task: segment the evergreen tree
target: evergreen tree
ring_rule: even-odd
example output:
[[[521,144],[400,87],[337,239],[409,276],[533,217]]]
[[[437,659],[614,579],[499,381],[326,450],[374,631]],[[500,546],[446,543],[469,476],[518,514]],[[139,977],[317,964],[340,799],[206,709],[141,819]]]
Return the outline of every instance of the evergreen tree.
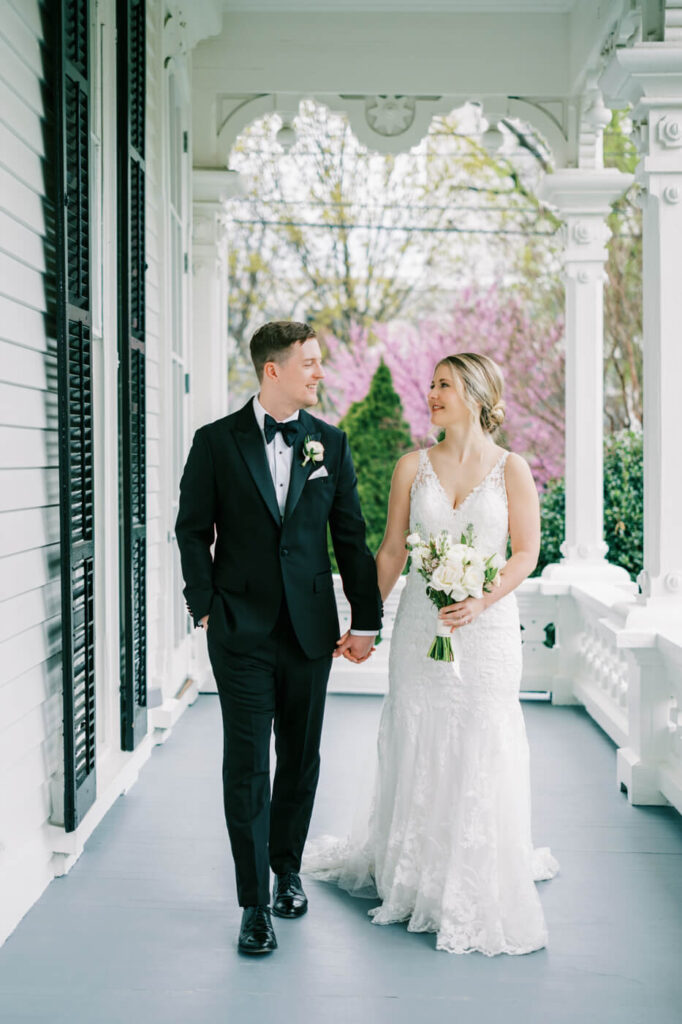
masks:
[[[384,534],[392,473],[397,460],[414,446],[409,428],[404,420],[401,401],[394,388],[390,371],[382,359],[375,373],[366,398],[352,404],[339,425],[347,433],[358,480],[358,491],[364,518],[367,524],[367,542],[371,552],[376,553]]]

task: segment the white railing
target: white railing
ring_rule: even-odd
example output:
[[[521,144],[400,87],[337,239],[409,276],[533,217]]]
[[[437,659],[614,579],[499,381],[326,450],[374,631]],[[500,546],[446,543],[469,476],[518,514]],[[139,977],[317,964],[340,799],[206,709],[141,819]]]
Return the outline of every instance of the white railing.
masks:
[[[664,631],[658,634],[657,639],[656,652],[663,671],[662,675],[667,684],[663,692],[663,713],[660,725],[661,733],[661,757],[658,772],[658,782],[661,793],[682,813],[682,625],[671,635]]]
[[[575,644],[576,652],[573,676],[573,692],[594,718],[619,746],[626,746],[629,734],[629,696],[633,666],[627,652],[618,646],[618,629],[612,617],[613,608],[623,597],[622,592],[613,594],[613,603],[604,593],[599,597],[585,590],[574,588],[572,597],[575,604]]]
[[[329,682],[328,692],[375,695],[382,695],[387,692],[388,678],[388,657],[395,616],[398,604],[405,582],[405,577],[401,577],[385,603],[381,639],[374,654],[368,661],[360,665],[353,665],[343,658],[337,659],[333,664]],[[340,628],[342,635],[350,626],[350,607],[343,592],[340,575],[335,574],[334,579],[335,595],[339,617]]]
[[[560,608],[560,597],[541,593],[540,580],[528,580],[517,591],[522,627],[522,639],[524,651],[524,672],[522,688],[526,692],[552,692],[554,683],[559,675],[560,661],[556,638]],[[396,611],[406,577],[401,577],[386,603],[380,644],[371,659],[359,666],[349,665],[345,660],[338,660],[333,665],[329,686],[330,693],[346,693],[385,694],[388,686],[388,655]],[[340,576],[335,575],[335,594],[339,615],[341,631],[345,631],[350,625],[350,609],[342,589]]]
[[[548,692],[554,704],[580,703],[618,746],[617,781],[634,804],[658,804],[670,801],[682,814],[682,619],[656,629],[638,622],[634,587],[623,586],[558,583],[540,578],[526,581],[518,590],[524,654],[522,690],[528,693]],[[382,641],[373,657],[362,666],[353,666],[342,660],[334,663],[330,680],[330,692],[385,694],[388,680],[388,654],[396,606],[405,581],[401,579],[386,605]],[[343,631],[349,625],[349,610],[338,576],[334,582]]]

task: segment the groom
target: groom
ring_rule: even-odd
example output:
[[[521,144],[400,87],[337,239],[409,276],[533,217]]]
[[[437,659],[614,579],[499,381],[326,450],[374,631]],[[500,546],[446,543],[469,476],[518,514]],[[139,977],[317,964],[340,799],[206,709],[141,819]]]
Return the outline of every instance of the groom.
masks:
[[[272,912],[290,919],[306,913],[307,900],[298,875],[319,773],[319,747],[327,682],[333,656],[343,655],[357,664],[369,657],[382,617],[374,560],[365,543],[365,526],[359,506],[354,469],[345,433],[306,412],[318,403],[317,388],[324,376],[319,343],[308,324],[275,321],[262,326],[251,339],[251,353],[261,391],[239,411],[197,430],[181,480],[179,510],[176,525],[187,603],[195,624],[206,628],[209,654],[220,697],[224,734],[223,781],[225,814],[236,871],[238,899],[243,912],[238,948],[244,953],[268,953],[277,947],[269,909],[270,867],[275,875]],[[326,541],[328,524],[352,618],[352,628],[341,639]],[[269,748],[273,725],[277,765],[270,795]]]

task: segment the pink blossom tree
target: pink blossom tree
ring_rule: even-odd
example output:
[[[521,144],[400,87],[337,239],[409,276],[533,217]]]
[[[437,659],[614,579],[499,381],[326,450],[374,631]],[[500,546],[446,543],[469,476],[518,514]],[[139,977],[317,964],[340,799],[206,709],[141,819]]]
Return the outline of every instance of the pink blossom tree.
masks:
[[[350,330],[350,342],[346,344],[330,333],[324,332],[323,340],[327,350],[325,364],[326,377],[324,385],[328,418],[336,424],[346,413],[352,403],[363,399],[368,393],[372,379],[381,359],[382,349],[378,344],[372,342],[369,329],[351,323]]]
[[[504,374],[507,415],[503,427],[505,444],[528,459],[539,487],[563,472],[564,450],[564,390],[563,323],[560,319],[537,318],[519,295],[493,287],[486,290],[470,287],[459,293],[449,317],[412,324],[375,324],[370,331],[356,330],[357,341],[348,348],[328,337],[327,386],[339,418],[344,415],[351,402],[367,393],[371,379],[382,355],[389,369],[416,444],[427,444],[432,437],[426,397],[435,365],[446,355],[469,351],[484,353],[498,362]]]

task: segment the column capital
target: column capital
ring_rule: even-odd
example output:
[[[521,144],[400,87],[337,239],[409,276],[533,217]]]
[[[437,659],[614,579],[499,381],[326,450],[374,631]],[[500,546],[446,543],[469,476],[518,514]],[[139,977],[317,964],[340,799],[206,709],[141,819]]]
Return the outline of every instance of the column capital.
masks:
[[[638,43],[631,47],[615,48],[600,78],[600,87],[612,104],[630,103],[635,107],[634,116],[639,117],[638,107],[645,108],[652,105],[682,104],[682,46],[678,39],[668,43]]]
[[[635,176],[611,168],[586,170],[578,168],[563,168],[545,177],[540,192],[540,197],[546,204],[555,208],[564,221],[567,217],[591,217],[604,219],[610,213],[612,203],[632,185]]]
[[[656,175],[679,175],[682,162],[682,47],[679,39],[670,43],[640,44],[614,52],[602,76],[602,84],[609,88],[617,101],[631,103],[633,107],[634,138],[642,158],[637,169],[637,179],[646,190],[665,192],[664,197],[670,203],[677,203],[680,197],[679,183],[655,182]]]
[[[556,210],[564,223],[563,232],[564,249],[563,261],[567,274],[574,277],[580,283],[586,283],[591,279],[602,281],[603,275],[603,265],[608,257],[607,244],[611,233],[606,220],[611,210],[612,203],[630,187],[635,177],[613,169],[562,169],[546,177],[541,188],[541,199]]]
[[[227,235],[227,228],[225,214],[225,203],[231,198],[242,194],[244,188],[238,172],[226,170],[194,168],[192,179],[193,201],[192,238],[192,263],[194,271],[207,270],[220,273],[224,264]]]
[[[216,168],[196,168],[192,169],[192,183],[193,199],[195,203],[200,202],[224,204],[228,199],[244,194],[243,182],[238,172],[226,169]]]

